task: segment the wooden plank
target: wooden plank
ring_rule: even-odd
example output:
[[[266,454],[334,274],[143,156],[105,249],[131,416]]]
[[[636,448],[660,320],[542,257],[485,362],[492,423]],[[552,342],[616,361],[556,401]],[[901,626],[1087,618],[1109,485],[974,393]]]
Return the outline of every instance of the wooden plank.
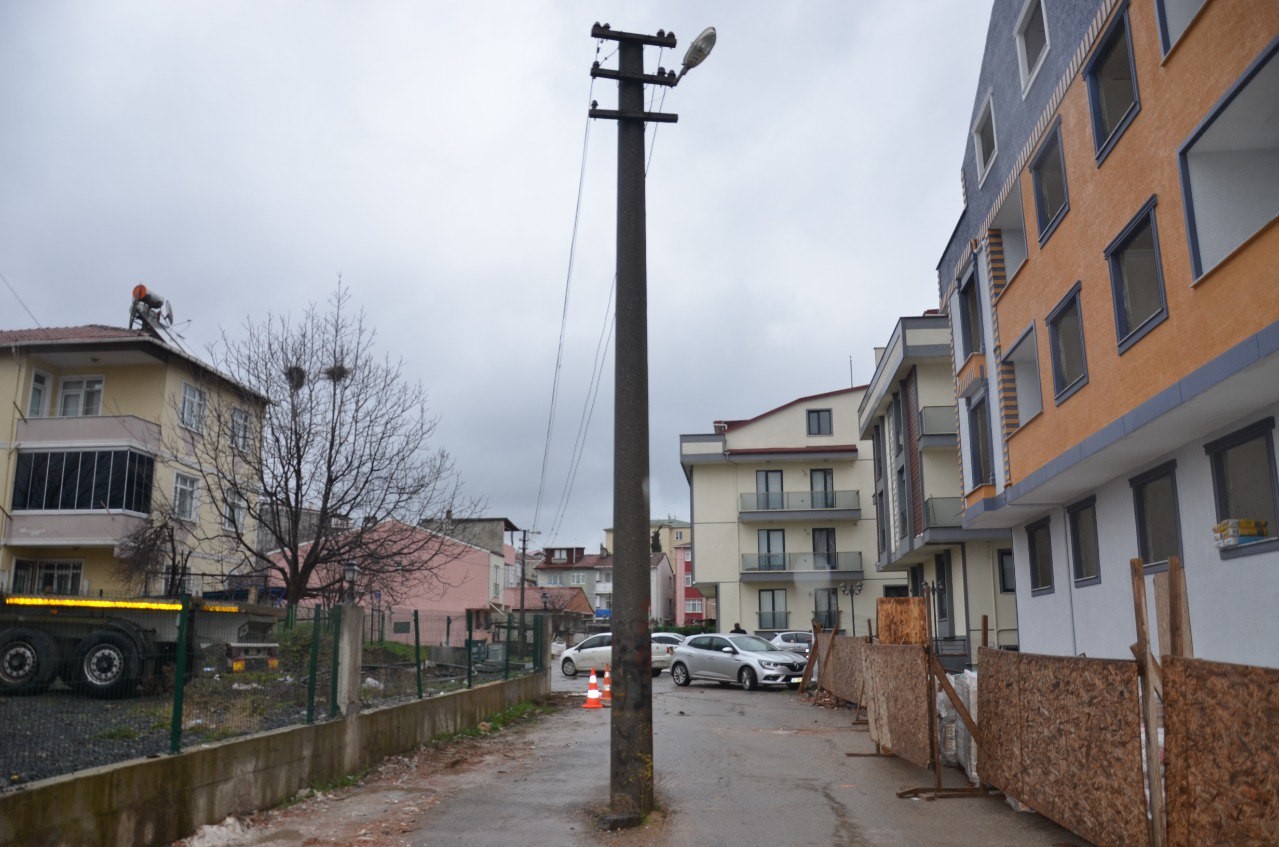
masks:
[[[1168,572],[1164,571],[1153,575],[1151,582],[1154,589],[1154,600],[1155,630],[1157,634],[1157,643],[1150,644],[1150,651],[1152,655],[1162,655],[1171,653],[1171,642],[1169,600],[1169,585]]]
[[[981,618],[981,641],[980,646],[984,648],[989,646],[989,620],[988,615],[983,614]]]
[[[1178,556],[1171,556],[1169,560],[1169,569],[1170,641],[1172,655],[1185,658],[1193,656],[1193,643],[1189,612],[1185,575],[1182,559]]]
[[[1150,669],[1156,694],[1161,702],[1164,700],[1162,677],[1162,670],[1158,661],[1147,651],[1144,658],[1137,643],[1130,645],[1130,650],[1134,656],[1139,662],[1143,661],[1147,662]]]
[[[1150,812],[1150,842],[1153,847],[1163,847],[1166,843],[1166,823],[1158,735],[1158,715],[1155,701],[1156,693],[1152,669],[1147,660],[1150,654],[1144,567],[1141,558],[1132,558],[1130,562],[1134,608],[1137,633],[1137,663],[1141,684],[1142,711],[1145,734],[1144,743]]]

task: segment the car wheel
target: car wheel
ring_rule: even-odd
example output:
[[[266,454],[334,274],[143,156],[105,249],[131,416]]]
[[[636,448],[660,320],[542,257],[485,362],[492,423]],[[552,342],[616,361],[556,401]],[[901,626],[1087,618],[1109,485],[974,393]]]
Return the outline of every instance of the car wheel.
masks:
[[[565,658],[561,665],[562,674],[568,677],[575,677],[577,673],[577,669],[575,664],[572,659]]]
[[[133,693],[139,680],[141,665],[141,659],[136,648],[130,639],[121,633],[106,631],[98,631],[87,636],[75,650],[75,686],[84,693],[94,698],[109,698],[126,697]]]
[[[59,665],[57,645],[52,637],[38,630],[26,628],[12,628],[0,635],[0,693],[11,695],[25,695],[42,693],[56,676]]]
[[[744,691],[750,691],[756,689],[758,686],[757,678],[754,671],[748,667],[743,667],[739,673],[738,680]]]
[[[660,668],[654,668],[650,671],[653,678],[658,678],[662,672]]]
[[[691,681],[691,678],[685,666],[681,663],[676,663],[671,667],[670,671],[672,679],[676,685],[681,687],[688,686]]]

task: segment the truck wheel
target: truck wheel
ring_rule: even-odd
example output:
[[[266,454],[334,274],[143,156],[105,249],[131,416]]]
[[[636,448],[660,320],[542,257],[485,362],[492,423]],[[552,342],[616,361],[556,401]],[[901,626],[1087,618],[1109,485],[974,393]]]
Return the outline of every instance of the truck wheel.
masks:
[[[60,662],[56,642],[52,637],[38,630],[18,627],[0,633],[0,693],[11,695],[41,694],[56,676]]]
[[[75,653],[74,672],[75,687],[81,692],[96,698],[118,698],[130,696],[138,684],[141,668],[141,659],[135,646],[127,636],[116,632],[98,631],[91,634],[82,640]]]

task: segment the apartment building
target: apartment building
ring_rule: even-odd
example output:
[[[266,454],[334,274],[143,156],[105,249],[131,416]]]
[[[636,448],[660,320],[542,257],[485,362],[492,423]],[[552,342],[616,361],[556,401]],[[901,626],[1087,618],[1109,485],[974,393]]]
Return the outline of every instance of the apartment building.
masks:
[[[919,316],[900,318],[885,347],[876,348],[876,368],[858,409],[860,438],[873,444],[873,494],[876,534],[876,571],[907,574],[912,595],[919,596],[925,583],[931,587],[933,621],[937,651],[947,665],[954,667],[977,663],[984,617],[991,646],[1018,647],[1016,600],[1010,530],[1003,528],[963,528],[962,504],[949,324],[947,318],[935,311]]]
[[[252,504],[221,501],[217,493],[204,490],[195,445],[219,438],[218,450],[251,450],[266,399],[228,379],[165,340],[148,325],[136,330],[90,324],[86,326],[0,331],[0,430],[4,438],[0,457],[0,591],[94,596],[171,590],[164,572],[127,572],[117,557],[117,548],[161,511],[174,525],[178,549],[189,554],[180,587],[195,593],[226,589],[248,563],[237,539],[252,536]],[[233,407],[230,430],[219,432],[207,425],[205,409]]]
[[[864,568],[876,549],[874,512],[863,508],[863,494],[868,501],[873,482],[870,442],[860,439],[857,411],[867,388],[861,386],[800,398],[747,420],[716,421],[712,433],[681,435],[681,463],[689,483],[696,589],[716,607],[718,629],[727,631],[735,622],[758,634],[811,627],[814,621],[847,634],[866,633],[866,618],[873,617],[876,597],[907,594],[905,575]]]
[[[1279,409],[1279,288],[1273,279],[1279,247],[1279,4],[1264,0],[995,0],[962,168],[966,207],[938,265],[940,304],[951,320],[966,529],[1011,529],[1021,647],[1034,652],[1127,658],[1135,637],[1129,560],[1141,558],[1149,582],[1175,554],[1185,563],[1195,653],[1203,658],[1277,666],[1279,551],[1274,423]],[[1230,519],[1245,521],[1244,537],[1215,538],[1214,527]]]
[[[715,615],[713,602],[708,603],[706,599],[696,587],[694,579],[694,569],[692,541],[678,541],[675,546],[673,566],[675,575],[675,621],[678,626],[699,625],[709,618],[713,619]],[[688,533],[691,540],[691,529]]]

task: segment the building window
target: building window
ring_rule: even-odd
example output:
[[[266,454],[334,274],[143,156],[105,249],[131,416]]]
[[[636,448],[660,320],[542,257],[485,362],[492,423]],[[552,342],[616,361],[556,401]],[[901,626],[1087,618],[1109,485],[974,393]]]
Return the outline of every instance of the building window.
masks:
[[[1224,258],[1279,215],[1279,120],[1274,119],[1273,104],[1279,101],[1279,39],[1275,40],[1214,108],[1182,147],[1180,157],[1183,195],[1187,208],[1187,224],[1194,275],[1197,279],[1220,263]]]
[[[1076,586],[1092,585],[1100,582],[1100,568],[1099,545],[1095,501],[1095,496],[1067,507],[1067,512],[1073,574]]]
[[[988,96],[972,131],[979,187],[984,181],[990,170],[991,165],[997,153],[996,130],[993,114],[992,98]]]
[[[679,541],[683,539],[684,534],[682,530],[675,530],[675,540]]]
[[[785,570],[785,556],[784,529],[762,529],[758,531],[757,538],[760,570]]]
[[[1104,252],[1109,264],[1119,350],[1121,354],[1167,318],[1167,310],[1154,211],[1156,199],[1152,197]]]
[[[566,562],[568,557],[568,550],[565,548],[553,548],[551,552],[551,558],[552,562],[560,563],[561,562]]]
[[[1000,243],[1003,250],[1005,283],[1015,276],[1028,257],[1022,196],[1019,190],[1010,191],[991,224],[991,230],[998,230]]]
[[[984,343],[980,302],[975,272],[970,270],[961,283],[959,292],[960,332],[962,359],[984,350]]]
[[[1036,333],[1032,325],[1013,345],[1004,358],[1005,368],[1011,364],[1015,397],[1016,426],[1023,426],[1042,410],[1042,392],[1039,369]]]
[[[148,514],[151,508],[154,461],[150,456],[130,450],[94,451],[20,452],[17,457],[12,502],[13,510],[55,510],[68,511],[119,510]]]
[[[613,568],[600,568],[597,573],[597,582],[608,583],[613,582]]]
[[[700,599],[685,599],[685,613],[701,614],[704,609],[704,600],[699,598]]]
[[[807,434],[811,436],[828,436],[832,434],[832,412],[828,409],[823,409],[819,410],[807,410]]]
[[[687,587],[691,587],[694,585],[694,581],[693,574],[690,572],[685,574],[684,579],[684,585]]]
[[[1279,533],[1279,480],[1276,475],[1276,460],[1273,441],[1274,418],[1267,419],[1204,446],[1211,463],[1217,517],[1218,521],[1232,520],[1265,521],[1265,532],[1253,532],[1252,536],[1275,538]],[[1239,533],[1246,538],[1249,532]]]
[[[834,569],[837,564],[836,541],[835,528],[813,528],[812,533],[814,569]]]
[[[558,587],[563,585],[562,577],[562,573],[551,573],[545,575],[545,580],[544,584],[548,586]]]
[[[759,628],[767,630],[783,630],[788,628],[788,615],[786,605],[786,589],[765,589],[759,591]]]
[[[1046,322],[1049,330],[1055,398],[1059,405],[1087,383],[1087,369],[1080,303],[1080,283],[1076,282],[1070,291],[1048,316]]]
[[[783,479],[781,470],[758,470],[756,474],[756,509],[763,510],[778,510],[784,508]]]
[[[586,584],[586,573],[579,571],[572,571],[570,575],[570,584],[580,586]]]
[[[838,590],[834,588],[819,588],[814,590],[814,621],[826,630],[836,630],[839,624]]]
[[[198,479],[179,473],[175,474],[173,494],[173,513],[177,518],[185,520],[195,520],[197,510],[197,497]]]
[[[79,561],[59,560],[36,560],[16,559],[14,563],[12,593],[19,594],[67,595],[75,596],[81,594],[83,582],[82,575],[83,563]]]
[[[49,394],[51,379],[47,374],[33,370],[27,417],[44,417],[48,415]]]
[[[233,448],[242,451],[249,451],[252,428],[252,420],[250,414],[246,410],[235,408],[231,410],[230,444]]]
[[[1103,161],[1140,109],[1140,103],[1128,24],[1127,8],[1123,8],[1116,15],[1108,31],[1101,39],[1098,47],[1084,70],[1089,94],[1095,147],[1098,164]]]
[[[833,469],[811,469],[810,474],[810,487],[811,507],[815,509],[832,509],[836,507],[833,479]]]
[[[200,389],[188,383],[183,383],[182,394],[179,416],[179,422],[183,426],[196,431],[202,431],[206,400],[205,393]]]
[[[1165,56],[1177,42],[1206,0],[1156,0],[1163,51]]]
[[[1028,0],[1022,12],[1016,28],[1016,39],[1020,74],[1023,92],[1031,85],[1048,51],[1049,45],[1048,34],[1041,0]]]
[[[1026,526],[1030,569],[1031,592],[1033,596],[1049,593],[1053,591],[1053,569],[1049,518],[1044,518]]]
[[[1043,143],[1030,164],[1030,171],[1033,179],[1039,232],[1040,246],[1044,244],[1069,210],[1068,195],[1060,130],[1060,120],[1046,135]]]
[[[247,513],[247,507],[243,499],[231,494],[227,499],[222,517],[222,529],[237,532],[245,529],[245,517]]]
[[[897,468],[894,496],[897,508],[898,538],[904,538],[908,535],[909,527],[907,509],[906,484],[906,473],[904,468]]]
[[[892,425],[894,436],[895,454],[900,454],[904,448],[905,441],[901,395],[898,393],[893,393],[891,403]]]
[[[999,589],[1001,593],[1015,593],[1016,587],[1015,568],[1012,550],[1002,549],[997,551],[997,555],[999,579]]]
[[[972,476],[972,488],[993,483],[994,477],[989,409],[986,397],[983,395],[970,401],[968,417],[970,448],[970,469]]]
[[[59,415],[64,417],[95,416],[100,414],[103,388],[103,378],[86,378],[66,379],[62,380],[59,401]]]
[[[1140,556],[1147,569],[1163,570],[1170,556],[1181,554],[1178,508],[1175,479],[1175,462],[1169,462],[1131,479],[1130,484],[1133,490],[1139,551]]]

